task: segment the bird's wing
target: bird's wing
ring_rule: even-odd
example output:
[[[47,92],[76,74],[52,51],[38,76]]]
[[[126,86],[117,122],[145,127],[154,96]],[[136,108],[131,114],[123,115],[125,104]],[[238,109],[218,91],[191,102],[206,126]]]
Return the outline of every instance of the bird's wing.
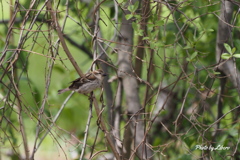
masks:
[[[85,84],[97,78],[91,73],[87,73],[85,76],[85,78],[81,78],[81,77],[71,82],[72,84],[68,87],[71,89],[77,89],[84,84]]]
[[[72,84],[68,87],[71,89],[77,89],[84,84],[85,81],[81,78],[79,78],[71,82]]]

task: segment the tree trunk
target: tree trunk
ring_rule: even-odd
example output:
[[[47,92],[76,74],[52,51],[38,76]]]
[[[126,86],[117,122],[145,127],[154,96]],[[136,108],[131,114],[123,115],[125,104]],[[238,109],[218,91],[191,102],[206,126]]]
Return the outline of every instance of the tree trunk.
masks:
[[[225,43],[229,43],[229,39],[231,38],[232,29],[231,25],[231,21],[233,12],[233,5],[231,2],[227,1],[222,1],[221,10],[218,26],[217,40],[216,49],[216,58],[217,62],[219,62],[223,61],[220,59],[222,53],[227,52],[223,44]],[[219,64],[218,69],[222,72],[227,76],[228,76],[233,84],[238,90],[239,95],[240,95],[239,88],[240,88],[239,83],[240,85],[239,75],[240,75],[238,70],[234,67],[234,63],[233,59],[230,59],[228,60],[222,64],[220,63],[220,66]]]
[[[132,20],[126,20],[123,15],[122,24],[120,29],[119,40],[119,45],[117,46],[118,50],[118,66],[119,64],[118,77],[122,78],[123,86],[127,104],[127,111],[129,120],[126,128],[126,132],[124,133],[123,150],[123,155],[125,159],[132,159],[135,152],[140,159],[148,159],[151,155],[151,151],[147,148],[146,143],[146,139],[144,125],[142,117],[141,112],[142,107],[141,107],[139,95],[138,84],[137,80],[133,73],[133,69],[131,57],[132,54],[133,36]],[[132,148],[132,153],[129,147],[130,144],[135,145]],[[126,10],[125,14],[130,14],[130,12]],[[131,1],[133,5],[137,1]],[[128,132],[129,126],[131,133]],[[131,141],[134,140],[134,143]]]

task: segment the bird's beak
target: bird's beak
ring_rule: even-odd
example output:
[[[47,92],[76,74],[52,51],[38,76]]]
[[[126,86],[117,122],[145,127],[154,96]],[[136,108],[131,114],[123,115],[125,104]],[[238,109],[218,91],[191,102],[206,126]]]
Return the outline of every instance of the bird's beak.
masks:
[[[107,76],[108,74],[107,73],[103,73],[102,76]]]

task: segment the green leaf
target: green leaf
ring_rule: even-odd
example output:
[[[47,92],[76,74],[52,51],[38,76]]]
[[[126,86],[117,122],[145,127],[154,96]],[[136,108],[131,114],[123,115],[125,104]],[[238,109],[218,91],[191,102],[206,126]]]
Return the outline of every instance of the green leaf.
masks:
[[[219,72],[214,72],[216,71],[212,72],[216,75],[222,74]]]
[[[142,17],[140,15],[134,14],[134,16],[135,18],[140,19]]]
[[[141,30],[138,30],[136,34],[140,36],[143,36],[143,33],[144,31],[140,29]]]
[[[230,46],[226,43],[224,43],[224,46],[227,51],[232,55],[233,54]]]
[[[134,12],[138,9],[139,3],[139,1],[137,1],[133,6],[133,12]]]
[[[153,49],[155,48],[155,43],[153,42],[151,43],[150,44],[150,48]]]
[[[134,5],[130,5],[128,6],[128,10],[132,13],[133,13],[137,10],[139,5],[139,1],[137,1]]]
[[[147,26],[147,30],[151,33],[153,30],[154,24],[148,24]]]
[[[235,46],[234,48],[232,48],[231,52],[234,54],[236,50]]]
[[[118,0],[119,5],[120,4],[124,2],[124,0]]]
[[[147,40],[151,38],[147,37],[143,37],[142,41],[143,40]]]
[[[159,48],[162,47],[166,46],[160,41],[156,43],[155,46]]]
[[[198,34],[201,36],[206,33],[204,32],[206,31],[202,31]]]
[[[192,61],[198,54],[198,52],[194,52],[191,56],[192,57],[190,57]]]
[[[147,25],[148,28],[152,28],[156,25],[151,23],[149,24],[147,24]]]
[[[239,54],[234,54],[233,57],[238,58],[240,58],[240,54],[238,53]]]
[[[222,59],[227,59],[231,58],[231,55],[227,53],[223,53],[221,56]]]
[[[158,35],[159,31],[160,30],[155,30],[155,31],[150,33],[152,37],[156,37]]]
[[[134,31],[138,31],[138,26],[136,22],[132,22],[132,26]]]
[[[162,20],[158,20],[155,24],[156,26],[160,26],[164,25],[164,21]]]
[[[207,29],[206,32],[213,32],[215,30],[211,29]]]
[[[191,47],[188,43],[187,46],[186,46],[182,49],[191,49],[192,47],[192,45]]]
[[[198,54],[198,52],[194,52],[190,57],[190,58],[185,59],[190,62],[194,61],[195,58]]]
[[[126,20],[132,19],[131,18],[134,16],[132,14],[128,14],[125,16]]]
[[[129,5],[128,8],[128,9],[132,14],[133,12],[133,5]]]

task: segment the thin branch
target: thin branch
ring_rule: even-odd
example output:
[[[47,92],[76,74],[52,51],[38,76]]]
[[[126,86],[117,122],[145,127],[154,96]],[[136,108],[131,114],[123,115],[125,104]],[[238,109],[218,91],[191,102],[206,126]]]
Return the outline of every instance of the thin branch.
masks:
[[[75,92],[73,90],[71,93],[65,100],[61,106],[61,107],[58,111],[53,120],[50,126],[48,128],[47,126],[47,131],[39,141],[39,142],[36,147],[35,150],[37,151],[41,144],[45,138],[49,133],[58,119],[64,108],[69,100]]]
[[[69,37],[69,36],[65,34],[63,35],[66,40],[69,40],[67,41],[76,47],[81,50],[85,53],[86,53],[86,54],[89,58],[93,58],[93,56],[90,50],[89,50],[83,45],[78,44],[78,43]]]
[[[115,147],[113,141],[112,143],[111,132],[108,132],[108,130],[106,126],[104,121],[102,120],[102,116],[101,111],[99,107],[96,99],[93,93],[93,101],[96,112],[98,117],[99,117],[100,125],[102,130],[105,134],[107,141],[111,149],[114,154],[114,155],[117,160],[121,160],[120,156]]]
[[[206,132],[214,125],[217,123],[220,123],[218,122],[222,120],[220,119],[222,119],[227,115],[233,111],[239,108],[240,108],[240,105],[232,109],[223,115],[215,121],[215,122],[208,126],[208,128],[204,130],[203,135],[204,138]]]
[[[53,9],[52,10],[51,1],[48,1],[47,6],[48,8],[54,23],[55,23],[56,30],[58,34],[58,36],[62,45],[63,48],[65,52],[75,69],[79,75],[79,76],[84,78],[85,76],[77,64],[77,63],[70,52],[66,44],[63,34],[61,30],[61,28],[58,21],[57,16]]]
[[[90,123],[91,122],[92,114],[92,104],[93,98],[92,100],[93,93],[94,92],[92,92],[89,99],[90,103],[89,105],[89,109],[88,118],[85,130],[84,138],[81,154],[79,160],[82,160],[84,155],[85,150],[88,136]]]
[[[176,128],[178,125],[178,121],[183,112],[183,110],[187,97],[189,92],[192,87],[193,83],[192,83],[195,77],[196,71],[195,69],[195,73],[192,79],[189,83],[190,83],[190,85],[187,90],[185,96],[184,95],[183,100],[180,111],[176,119],[173,123],[175,124],[175,131],[176,133]]]

